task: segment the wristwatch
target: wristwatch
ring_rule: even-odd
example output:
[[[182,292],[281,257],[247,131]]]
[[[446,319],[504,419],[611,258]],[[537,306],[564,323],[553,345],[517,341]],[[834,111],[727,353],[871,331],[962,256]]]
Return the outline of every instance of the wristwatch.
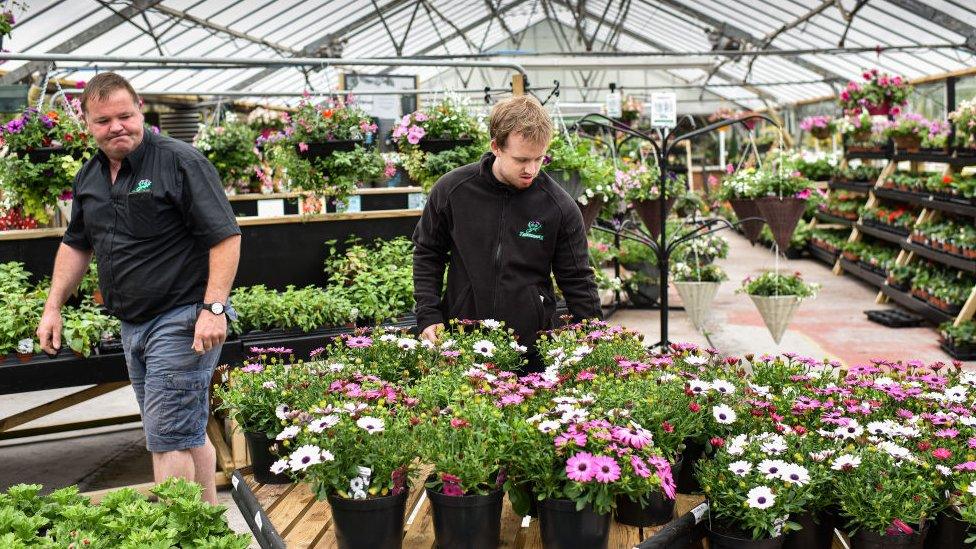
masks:
[[[203,303],[204,308],[210,312],[215,315],[220,315],[224,314],[225,310],[225,305],[221,302],[216,302],[212,303]]]

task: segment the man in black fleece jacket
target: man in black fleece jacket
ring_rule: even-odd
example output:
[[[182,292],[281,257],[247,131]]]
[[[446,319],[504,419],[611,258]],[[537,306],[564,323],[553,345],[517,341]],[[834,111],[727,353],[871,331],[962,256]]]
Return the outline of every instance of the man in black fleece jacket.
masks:
[[[418,327],[425,339],[434,342],[447,319],[502,319],[517,335],[521,344],[531,348],[529,370],[538,371],[543,366],[534,346],[539,331],[553,328],[556,302],[550,277],[553,273],[575,321],[601,316],[599,297],[588,258],[586,231],[576,201],[541,170],[552,132],[552,123],[543,106],[532,96],[517,96],[498,103],[492,110],[489,125],[492,149],[478,162],[461,167],[443,176],[433,188],[414,234],[414,292]],[[447,288],[442,288],[444,271],[448,264]]]

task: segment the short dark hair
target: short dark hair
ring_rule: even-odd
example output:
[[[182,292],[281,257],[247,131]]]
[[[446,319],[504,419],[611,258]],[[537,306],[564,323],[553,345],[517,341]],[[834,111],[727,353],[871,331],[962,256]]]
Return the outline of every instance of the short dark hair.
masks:
[[[536,98],[530,95],[520,95],[506,99],[496,104],[491,111],[489,119],[489,128],[490,138],[495,140],[496,144],[502,149],[506,146],[509,135],[516,133],[522,134],[523,138],[529,141],[548,145],[552,137],[553,127],[550,116],[546,110]]]
[[[88,102],[94,98],[101,101],[105,99],[114,92],[121,89],[126,90],[132,98],[135,104],[139,105],[139,97],[130,83],[123,77],[117,73],[109,72],[103,72],[98,74],[87,83],[84,91],[81,97],[81,106],[83,113],[87,112]]]

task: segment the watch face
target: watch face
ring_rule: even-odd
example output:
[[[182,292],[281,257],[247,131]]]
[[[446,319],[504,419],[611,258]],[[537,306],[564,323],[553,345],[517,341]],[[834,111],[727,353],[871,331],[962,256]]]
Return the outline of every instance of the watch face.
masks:
[[[223,304],[219,302],[214,302],[216,303],[211,304],[210,309],[212,313],[218,315],[223,313],[224,311],[224,306]]]

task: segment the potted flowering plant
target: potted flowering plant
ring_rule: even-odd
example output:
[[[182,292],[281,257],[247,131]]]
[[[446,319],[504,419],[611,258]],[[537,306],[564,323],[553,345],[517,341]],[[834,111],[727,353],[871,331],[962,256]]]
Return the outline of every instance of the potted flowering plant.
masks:
[[[403,157],[403,165],[410,177],[428,191],[441,176],[458,167],[478,160],[487,148],[487,136],[483,121],[472,115],[465,100],[457,97],[447,97],[429,109],[417,111],[403,117],[392,133],[392,139]]]
[[[874,135],[875,125],[872,116],[866,113],[848,114],[839,122],[838,128],[845,141],[845,145],[849,151],[854,151],[862,149],[870,149],[869,143]],[[865,145],[859,145],[860,148],[854,146],[855,143]],[[879,125],[879,130],[883,128]]]
[[[283,170],[292,188],[315,193],[342,204],[356,186],[379,176],[383,172],[384,162],[375,147],[368,147],[374,141],[377,128],[365,112],[341,99],[331,99],[316,105],[306,96],[300,102],[297,112],[290,117],[290,124],[283,131],[274,133],[265,138],[259,137],[257,141],[265,147],[269,161]]]
[[[580,206],[586,226],[590,227],[604,204],[613,196],[614,165],[604,155],[595,150],[592,144],[586,143],[556,131],[551,141],[547,157],[546,172],[576,200]]]
[[[787,453],[788,446],[782,436],[776,433],[764,432],[750,436],[741,435],[732,440],[711,459],[699,461],[698,474],[709,504],[708,538],[712,547],[733,549],[782,547],[784,533],[798,529],[799,525],[791,521],[791,516],[801,513],[810,503],[814,494],[809,470]]]
[[[793,233],[806,208],[807,203],[813,194],[812,183],[797,172],[787,173],[766,172],[759,182],[759,190],[761,197],[757,199],[756,205],[761,215],[772,232],[774,239],[780,250],[788,250]]]
[[[783,274],[771,271],[767,271],[755,278],[747,277],[738,291],[749,295],[759,311],[774,340],[778,344],[787,326],[803,299],[811,298],[815,296],[819,288],[817,284],[804,282],[799,272],[791,274]]]
[[[661,232],[661,225],[665,220],[661,219],[660,208],[660,200],[664,199],[665,207],[665,215],[669,212],[678,196],[684,194],[686,186],[686,177],[682,174],[669,173],[665,175],[663,189],[661,184],[659,167],[654,163],[648,164],[642,163],[637,166],[624,170],[617,169],[614,184],[615,193],[631,203],[655,240]]]
[[[835,132],[837,128],[836,124],[832,116],[826,115],[819,115],[815,116],[810,116],[803,119],[800,124],[801,130],[810,132],[813,137],[821,140],[829,138]]]
[[[740,221],[739,225],[750,242],[754,244],[757,240],[764,224],[761,218],[756,201],[761,195],[760,183],[763,175],[753,167],[736,170],[729,164],[726,171],[727,175],[723,177],[718,192],[718,199],[729,202],[733,210]]]
[[[948,138],[950,131],[950,125],[948,121],[942,120],[931,120],[926,132],[922,131],[921,151],[930,154],[948,154]]]
[[[373,376],[354,373],[333,380],[319,402],[301,411],[276,436],[291,453],[271,466],[273,471],[302,476],[320,500],[329,500],[339,548],[401,547],[409,480],[417,456],[411,410],[417,403],[396,387]]]
[[[259,133],[247,124],[234,121],[226,121],[223,125],[215,126],[202,124],[192,144],[202,152],[215,167],[220,175],[226,189],[231,193],[261,192],[259,174],[261,159],[255,144]]]
[[[949,113],[948,117],[956,127],[956,141],[954,144],[957,148],[957,153],[961,155],[970,156],[976,155],[976,99],[961,101],[953,112]]]
[[[923,138],[929,133],[932,123],[922,115],[915,113],[904,113],[895,119],[887,123],[884,132],[885,136],[891,138],[894,142],[897,151],[913,153],[918,151],[921,146]]]
[[[581,547],[606,548],[609,536],[610,512],[618,495],[635,497],[661,490],[673,499],[675,492],[669,462],[654,448],[652,432],[608,412],[604,415],[616,419],[597,419],[588,407],[593,398],[586,395],[574,396],[554,397],[546,406],[550,411],[515,422],[512,427],[515,450],[512,455],[517,457],[509,468],[533,484],[539,505],[540,529],[544,546],[556,547],[577,546]]]
[[[617,358],[640,360],[646,353],[643,343],[643,335],[637,332],[596,320],[585,320],[580,323],[568,325],[542,334],[535,345],[547,367],[543,375],[552,380],[562,377],[584,381],[593,378],[597,373],[617,371]]]
[[[357,329],[354,333],[336,336],[322,353],[332,361],[353,365],[362,372],[375,375],[388,382],[409,384],[433,370],[437,357],[433,344],[420,340],[405,330],[379,327],[372,329]]]
[[[476,395],[469,386],[457,394],[464,397],[445,407],[425,408],[424,403],[428,401],[422,391],[413,392],[420,403],[416,411],[423,411],[415,428],[415,444],[422,461],[433,465],[433,471],[427,479],[427,495],[431,502],[437,546],[446,549],[455,547],[496,548],[500,535],[500,523],[505,475],[503,463],[510,454],[507,442],[509,438],[506,418],[492,399]]]
[[[834,459],[832,467],[837,473],[833,479],[843,515],[847,517],[848,527],[853,530],[854,547],[885,547],[897,543],[899,547],[922,548],[929,523],[940,508],[944,483],[939,475],[935,475],[907,449],[895,443],[885,441],[874,446],[869,446],[860,450],[839,455]]]
[[[699,331],[703,329],[712,302],[722,282],[728,279],[727,275],[719,266],[712,264],[703,265],[699,263],[684,263],[680,262],[674,264],[672,271],[672,279],[692,322]]]
[[[488,319],[478,321],[451,319],[450,329],[439,346],[442,356],[456,359],[460,363],[469,365],[487,363],[502,371],[512,371],[520,369],[525,363],[524,355],[526,347],[518,343],[512,329],[505,326],[504,322]]]
[[[862,72],[862,81],[851,81],[838,97],[840,104],[848,114],[857,114],[864,110],[871,115],[896,115],[900,114],[902,106],[906,103],[912,88],[903,77],[879,72],[876,68]]]

